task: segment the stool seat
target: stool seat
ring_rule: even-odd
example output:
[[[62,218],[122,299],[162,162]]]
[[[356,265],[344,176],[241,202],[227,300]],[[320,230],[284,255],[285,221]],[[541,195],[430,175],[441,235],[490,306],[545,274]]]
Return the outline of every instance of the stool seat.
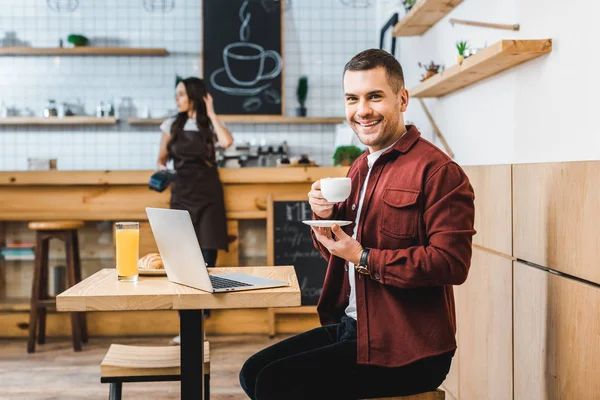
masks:
[[[180,360],[181,346],[155,346],[151,347],[145,346],[126,345],[112,344],[101,363],[101,383],[110,383],[109,400],[122,400],[122,384],[128,382],[181,381]],[[204,361],[203,365],[204,381],[204,399],[210,399],[210,350],[209,341],[204,340]]]
[[[144,346],[112,344],[101,363],[101,378],[107,378],[141,376],[149,376],[180,375],[180,346]],[[210,350],[209,341],[204,341],[204,374],[210,373]]]
[[[62,220],[58,221],[33,221],[28,223],[28,228],[32,230],[68,230],[79,229],[84,226],[84,222],[79,220]]]
[[[405,396],[387,397],[383,398],[365,399],[366,400],[445,400],[445,391],[439,390],[434,391]]]

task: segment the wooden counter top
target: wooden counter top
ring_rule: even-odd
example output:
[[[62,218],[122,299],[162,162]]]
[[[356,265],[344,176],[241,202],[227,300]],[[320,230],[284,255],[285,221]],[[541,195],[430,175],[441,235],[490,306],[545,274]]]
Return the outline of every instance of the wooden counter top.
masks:
[[[146,220],[145,207],[169,208],[170,190],[159,193],[148,189],[148,179],[154,171],[150,170],[140,171],[38,171],[0,172],[0,221],[22,221],[58,219],[107,220]],[[266,219],[266,199],[269,193],[283,193],[296,196],[300,199],[306,198],[311,185],[315,181],[324,177],[345,177],[349,167],[278,167],[273,168],[224,168],[219,170],[224,189],[225,205],[228,219]]]
[[[142,185],[147,186],[149,178],[154,170],[124,170],[122,171],[28,171],[0,172],[0,186],[23,186],[84,185]],[[274,168],[223,168],[219,170],[221,179],[224,184],[280,183],[311,183],[321,178],[331,176],[345,176],[349,167],[276,167]]]
[[[101,270],[58,295],[56,305],[58,311],[124,311],[186,309],[216,309],[282,307],[301,306],[300,290],[294,266],[255,266],[253,267],[232,267],[211,269],[211,273],[231,273],[240,272],[267,278],[288,282],[289,286],[267,289],[259,289],[227,293],[214,294],[170,282],[166,277],[140,277],[138,283],[120,282],[117,279],[116,269],[112,268]]]

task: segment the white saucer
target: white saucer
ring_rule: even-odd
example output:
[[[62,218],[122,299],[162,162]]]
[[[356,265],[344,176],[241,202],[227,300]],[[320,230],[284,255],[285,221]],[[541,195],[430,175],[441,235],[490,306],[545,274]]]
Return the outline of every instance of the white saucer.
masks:
[[[305,223],[304,224],[315,227],[331,227],[335,224],[342,226],[350,225],[353,221],[337,220],[306,220],[301,222]]]
[[[258,94],[265,89],[271,86],[271,82],[265,83],[259,82],[252,86],[248,87],[240,87],[238,86],[230,80],[224,67],[214,71],[210,77],[210,81],[214,89],[216,89],[230,95],[247,96],[253,96]]]
[[[166,270],[164,269],[142,269],[138,268],[138,273],[139,275],[156,276],[166,276]]]

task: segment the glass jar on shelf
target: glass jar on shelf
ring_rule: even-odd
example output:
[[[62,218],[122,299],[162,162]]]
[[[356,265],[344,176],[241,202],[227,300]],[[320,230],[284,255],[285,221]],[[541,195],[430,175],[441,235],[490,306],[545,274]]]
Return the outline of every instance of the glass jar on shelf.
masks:
[[[57,104],[55,100],[53,99],[49,99],[46,106],[44,110],[44,117],[48,118],[49,117],[57,117],[58,113]]]

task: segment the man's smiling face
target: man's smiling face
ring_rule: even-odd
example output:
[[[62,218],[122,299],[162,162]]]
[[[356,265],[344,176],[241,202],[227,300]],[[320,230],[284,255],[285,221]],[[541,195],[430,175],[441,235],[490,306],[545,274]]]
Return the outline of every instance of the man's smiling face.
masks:
[[[396,92],[391,86],[384,67],[378,67],[373,69],[356,71],[350,70],[345,72],[344,79],[345,105],[347,121],[358,136],[359,140],[373,152],[384,148],[395,142],[405,130],[402,112],[406,111],[408,100],[408,93],[403,87]]]

